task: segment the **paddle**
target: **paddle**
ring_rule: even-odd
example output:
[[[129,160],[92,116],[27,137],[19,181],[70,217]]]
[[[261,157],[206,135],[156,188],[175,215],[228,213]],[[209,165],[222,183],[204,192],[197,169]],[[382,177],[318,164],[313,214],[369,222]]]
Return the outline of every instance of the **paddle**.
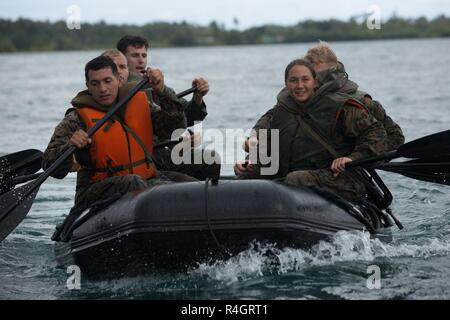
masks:
[[[11,176],[16,176],[29,174],[33,173],[37,171],[41,168],[41,162],[42,152],[38,150],[34,149],[25,150],[13,153],[0,157],[0,174],[7,174]]]
[[[0,195],[5,192],[10,190],[16,185],[24,183],[28,181],[33,180],[39,177],[44,173],[33,173],[35,174],[30,174],[19,176],[12,177],[8,176],[7,178],[5,175],[5,180],[1,186],[0,187]],[[177,144],[183,141],[183,137],[181,137],[177,140],[170,140],[157,143],[153,146],[153,149],[157,149],[160,148]],[[3,185],[9,187],[9,189],[3,190]]]
[[[77,148],[75,146],[71,145],[57,160],[34,181],[12,190],[0,196],[0,241],[7,237],[26,216],[35,198],[41,184],[65,161],[74,153]],[[146,77],[141,81],[122,99],[109,110],[103,118],[99,120],[96,124],[87,131],[87,135],[90,137],[100,128],[122,107],[147,83],[148,78]]]
[[[446,185],[450,185],[449,179],[450,175],[450,130],[446,130],[441,132],[429,135],[409,142],[401,146],[395,151],[389,152],[376,157],[354,161],[346,165],[346,168],[361,166],[373,168],[386,171],[394,172],[414,179],[442,184]],[[404,162],[384,163],[378,163],[381,161],[388,161],[398,157],[413,158],[419,158],[417,159]]]
[[[41,162],[42,152],[38,150],[34,149],[29,149],[10,154],[5,156],[0,157],[0,194],[4,193],[12,189],[15,185],[12,180],[14,178],[18,176],[30,175],[40,170],[41,166]]]
[[[381,161],[388,161],[398,157],[413,158],[426,158],[432,156],[432,157],[443,156],[450,154],[450,129],[420,138],[404,144],[396,150],[374,157],[367,159],[356,160],[346,165],[347,168],[359,166],[363,166]]]
[[[10,154],[2,157],[0,157],[0,195],[12,189],[16,185],[37,178],[40,174],[32,175],[41,168],[42,152],[35,149],[29,149]],[[156,149],[168,146],[174,145],[182,141],[182,138],[175,140],[170,140],[161,142],[154,145],[154,149]],[[194,86],[177,94],[177,98],[181,98],[196,91],[198,87]]]
[[[386,163],[376,167],[376,169],[402,174],[403,175],[414,179],[436,183],[446,185],[450,185],[450,155],[444,156],[433,158],[424,158],[408,161],[401,163],[397,162],[391,163]]]
[[[181,98],[187,95],[196,91],[197,89],[197,87],[196,86],[192,86],[192,87],[177,94],[177,98]]]

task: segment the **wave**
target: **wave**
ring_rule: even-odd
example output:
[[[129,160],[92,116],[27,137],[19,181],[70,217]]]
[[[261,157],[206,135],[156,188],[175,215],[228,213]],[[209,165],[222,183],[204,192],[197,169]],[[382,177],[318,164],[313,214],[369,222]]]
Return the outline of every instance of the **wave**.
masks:
[[[210,279],[229,284],[239,281],[244,281],[256,277],[260,277],[275,273],[279,275],[302,270],[315,266],[327,266],[342,262],[361,261],[369,262],[379,258],[409,257],[426,259],[433,256],[444,256],[450,254],[450,241],[436,238],[426,239],[416,244],[386,244],[377,239],[372,239],[368,233],[356,231],[341,231],[336,234],[331,241],[321,241],[309,250],[303,249],[287,248],[279,249],[273,244],[261,244],[257,242],[252,243],[248,249],[227,260],[215,261],[199,264],[197,268],[189,272],[194,275],[206,276]]]

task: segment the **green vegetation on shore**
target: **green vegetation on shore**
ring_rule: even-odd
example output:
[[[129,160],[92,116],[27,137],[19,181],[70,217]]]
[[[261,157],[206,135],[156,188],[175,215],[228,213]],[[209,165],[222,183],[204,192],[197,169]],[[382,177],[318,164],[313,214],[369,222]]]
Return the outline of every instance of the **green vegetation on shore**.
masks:
[[[251,44],[290,43],[315,41],[319,39],[327,41],[411,38],[440,37],[450,37],[450,18],[442,15],[430,20],[424,17],[409,19],[393,17],[381,24],[381,29],[371,30],[367,28],[365,20],[351,18],[348,22],[333,19],[321,21],[306,20],[291,26],[267,25],[250,28],[242,31],[236,30],[229,30],[213,21],[207,26],[201,26],[185,23],[174,23],[156,22],[141,26],[133,25],[110,25],[103,22],[91,24],[81,24],[81,30],[69,30],[64,21],[54,22],[43,22],[24,19],[13,20],[0,19],[0,52],[72,50],[113,48],[120,37],[126,34],[137,34],[142,35],[149,39],[152,47],[224,45]]]

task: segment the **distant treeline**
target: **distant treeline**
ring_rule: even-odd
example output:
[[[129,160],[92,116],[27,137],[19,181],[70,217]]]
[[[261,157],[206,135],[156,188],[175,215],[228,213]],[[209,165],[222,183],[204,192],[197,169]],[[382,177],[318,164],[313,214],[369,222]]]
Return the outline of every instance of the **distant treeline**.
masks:
[[[25,19],[12,20],[0,19],[0,52],[71,50],[112,48],[123,35],[130,34],[142,35],[148,39],[152,47],[222,45],[257,44],[307,42],[320,40],[331,41],[403,38],[450,37],[450,18],[442,15],[430,20],[424,17],[408,19],[393,16],[389,20],[382,22],[381,29],[370,30],[367,26],[365,20],[353,18],[348,21],[344,21],[333,19],[321,21],[306,20],[291,26],[267,25],[251,28],[241,31],[235,29],[227,30],[224,26],[213,21],[207,26],[200,26],[184,22],[180,23],[155,22],[141,26],[133,25],[111,25],[101,22],[92,24],[82,23],[80,30],[70,30],[66,25],[66,21],[52,22],[42,22]]]

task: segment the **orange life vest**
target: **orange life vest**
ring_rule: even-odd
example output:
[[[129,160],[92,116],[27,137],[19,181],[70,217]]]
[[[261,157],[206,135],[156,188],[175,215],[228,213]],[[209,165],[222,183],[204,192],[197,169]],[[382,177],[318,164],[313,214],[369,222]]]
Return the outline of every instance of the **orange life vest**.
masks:
[[[91,137],[92,141],[89,148],[90,157],[93,166],[94,173],[89,182],[95,182],[100,181],[112,176],[122,176],[130,174],[136,174],[145,179],[149,179],[155,175],[155,167],[151,160],[151,156],[153,149],[153,130],[151,120],[151,110],[144,92],[138,92],[129,102],[125,109],[123,120],[115,115],[107,122]],[[107,113],[89,106],[83,106],[76,109],[82,120],[85,124],[88,130]]]

